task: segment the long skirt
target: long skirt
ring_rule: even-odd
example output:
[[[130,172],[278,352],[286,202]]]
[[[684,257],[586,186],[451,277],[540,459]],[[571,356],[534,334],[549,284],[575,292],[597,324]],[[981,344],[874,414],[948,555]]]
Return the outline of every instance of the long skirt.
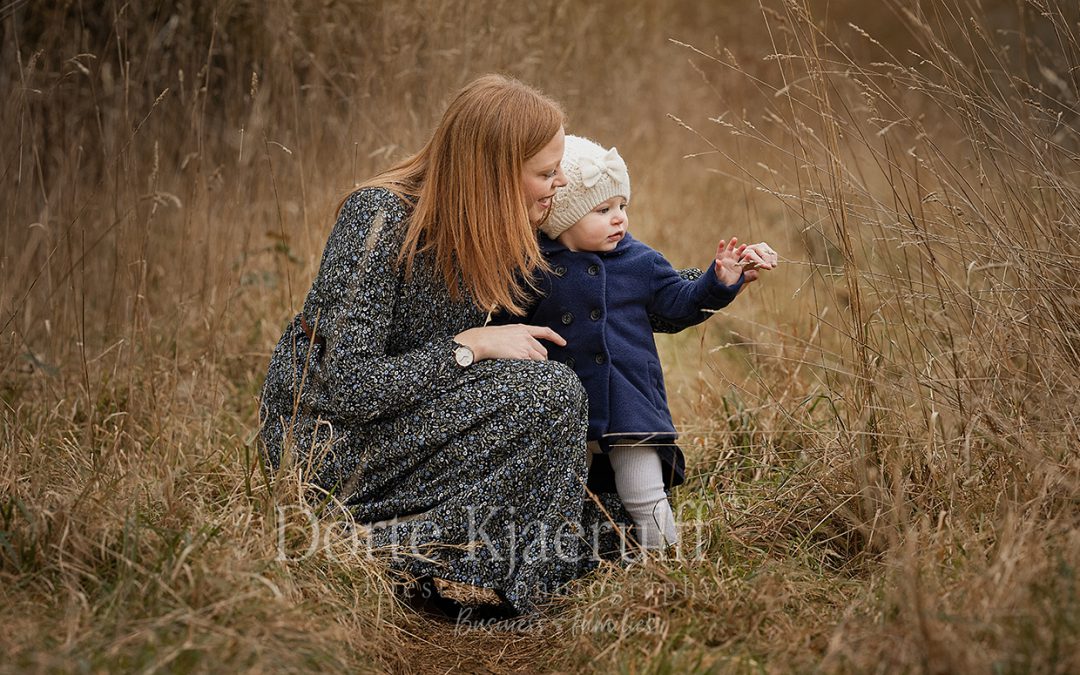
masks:
[[[553,361],[487,360],[470,366],[452,388],[395,415],[354,426],[299,410],[294,419],[292,395],[286,381],[272,382],[276,370],[272,366],[264,390],[264,439],[271,466],[279,465],[287,427],[296,461],[312,466],[313,481],[345,505],[359,523],[370,523],[408,516],[416,517],[371,531],[373,549],[384,552],[392,568],[411,575],[425,575],[495,589],[521,613],[531,613],[546,596],[595,566],[600,553],[618,544],[616,524],[625,526],[629,519],[613,495],[606,496],[604,508],[617,519],[614,525],[586,494],[586,435],[588,416],[586,395],[576,375],[564,365]]]

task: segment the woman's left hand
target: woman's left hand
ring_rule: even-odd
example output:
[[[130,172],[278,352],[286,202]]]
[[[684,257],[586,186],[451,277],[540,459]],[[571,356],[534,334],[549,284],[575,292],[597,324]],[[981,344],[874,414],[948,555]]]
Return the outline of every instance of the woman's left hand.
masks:
[[[744,278],[744,285],[756,281],[759,277],[761,271],[775,269],[778,264],[778,254],[765,242],[743,246],[742,256],[738,264],[742,267]]]
[[[721,239],[717,248],[715,262],[715,273],[720,282],[729,286],[737,282],[741,274],[744,278],[744,284],[756,281],[761,270],[770,270],[775,268],[778,262],[778,257],[775,251],[765,242],[751,245],[738,245],[738,239],[734,237],[727,241]]]

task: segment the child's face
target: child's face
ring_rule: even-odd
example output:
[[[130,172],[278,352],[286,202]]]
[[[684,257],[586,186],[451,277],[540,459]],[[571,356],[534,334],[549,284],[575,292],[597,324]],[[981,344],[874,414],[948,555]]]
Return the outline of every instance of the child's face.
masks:
[[[558,241],[573,251],[603,252],[613,250],[624,236],[628,228],[627,200],[619,196],[615,196],[599,204],[558,237]]]

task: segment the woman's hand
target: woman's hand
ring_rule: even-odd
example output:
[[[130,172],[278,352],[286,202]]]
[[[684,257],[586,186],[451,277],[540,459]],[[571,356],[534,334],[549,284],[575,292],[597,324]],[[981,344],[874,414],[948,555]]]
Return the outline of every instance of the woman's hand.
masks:
[[[744,285],[758,280],[760,270],[773,270],[778,263],[778,255],[766,242],[750,245],[739,245],[737,240],[734,236],[730,241],[719,240],[715,261],[716,269],[716,274],[719,280],[726,285],[731,285],[737,282],[740,275],[744,276]]]
[[[746,277],[744,283],[757,281],[761,270],[774,270],[778,264],[778,255],[765,241],[746,246],[742,262],[744,273]]]
[[[547,340],[561,346],[566,346],[566,340],[549,328],[522,324],[511,324],[498,326],[488,326],[469,329],[454,337],[457,342],[470,348],[473,352],[476,360],[505,358],[510,359],[547,360],[547,350],[539,340]]]

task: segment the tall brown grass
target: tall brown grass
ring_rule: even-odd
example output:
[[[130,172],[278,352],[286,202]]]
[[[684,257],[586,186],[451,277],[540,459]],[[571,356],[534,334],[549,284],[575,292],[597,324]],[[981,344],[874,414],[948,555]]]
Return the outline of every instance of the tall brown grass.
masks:
[[[0,559],[4,667],[13,670],[405,670],[454,666],[475,670],[864,670],[1066,672],[1078,670],[1080,443],[1075,411],[1080,403],[1080,197],[1077,180],[1080,50],[1077,9],[1065,0],[885,3],[735,0],[698,7],[688,3],[448,2],[214,2],[190,5],[9,3],[0,8],[0,201],[2,205]],[[337,202],[351,186],[420,144],[448,94],[473,76],[495,69],[534,83],[565,103],[574,131],[620,147],[634,176],[633,227],[679,265],[696,265],[721,235],[770,240],[784,255],[784,265],[706,326],[660,342],[692,472],[674,500],[700,550],[630,569],[608,567],[576,584],[545,621],[524,631],[453,630],[399,607],[382,572],[333,531],[312,555],[279,561],[279,545],[303,551],[310,542],[295,476],[266,477],[255,446],[257,396],[270,349],[308,288]]]

